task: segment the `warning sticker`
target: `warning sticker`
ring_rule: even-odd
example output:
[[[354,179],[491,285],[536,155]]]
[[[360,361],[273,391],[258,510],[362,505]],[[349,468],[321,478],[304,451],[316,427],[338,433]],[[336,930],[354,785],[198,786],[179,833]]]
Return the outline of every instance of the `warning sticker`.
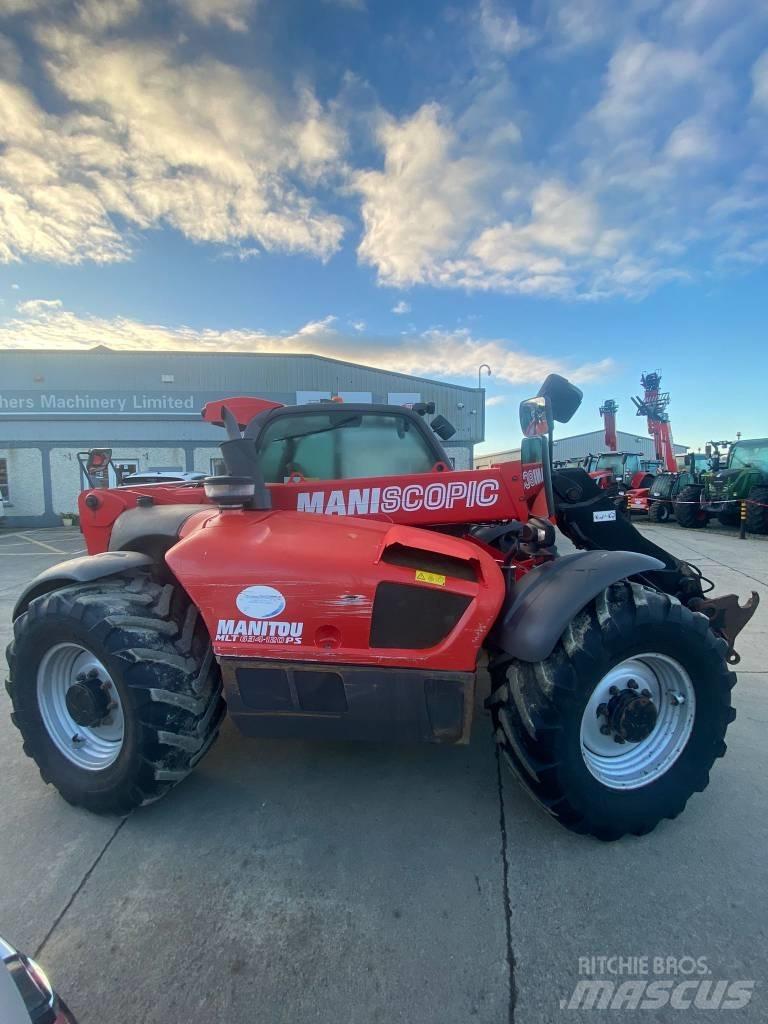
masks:
[[[596,522],[616,521],[617,515],[615,510],[610,511],[595,511],[593,514],[593,522],[598,523]]]
[[[415,580],[418,582],[428,583],[440,586],[444,586],[446,581],[445,575],[433,573],[423,570],[416,570],[415,575]]]

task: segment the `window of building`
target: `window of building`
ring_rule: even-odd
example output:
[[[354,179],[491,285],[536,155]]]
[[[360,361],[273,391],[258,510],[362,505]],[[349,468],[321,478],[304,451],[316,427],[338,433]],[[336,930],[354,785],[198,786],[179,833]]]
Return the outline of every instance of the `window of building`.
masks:
[[[210,459],[210,476],[216,476],[227,475],[227,471],[225,463],[223,459],[219,457]]]
[[[263,472],[267,482],[283,482],[294,472],[308,479],[351,479],[372,476],[402,475],[429,472],[435,463],[435,456],[420,431],[405,417],[396,413],[361,414],[353,412],[349,415],[319,413],[315,415],[280,416],[267,427],[259,441]]]
[[[5,503],[10,503],[10,497],[8,477],[8,470],[7,459],[3,458],[0,461],[0,498]]]

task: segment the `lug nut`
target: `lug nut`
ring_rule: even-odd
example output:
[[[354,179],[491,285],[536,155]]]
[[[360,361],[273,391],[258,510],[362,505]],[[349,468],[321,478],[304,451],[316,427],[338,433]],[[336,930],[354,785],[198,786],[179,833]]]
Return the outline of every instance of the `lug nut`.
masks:
[[[614,742],[615,742],[619,744],[624,744],[626,741],[624,737],[619,735],[615,735],[614,738]]]
[[[619,693],[618,688],[614,685],[609,688],[609,693],[611,696],[615,696]]]
[[[603,703],[599,704],[596,710],[596,716],[599,717],[603,715],[607,715],[608,709],[608,704],[603,702]]]
[[[648,698],[652,696],[650,691],[647,689],[643,689],[641,692],[641,696]]]
[[[98,669],[93,668],[89,670],[87,678],[92,679],[97,679],[99,676]]]
[[[611,729],[609,725],[605,724],[600,727],[600,730],[601,734],[606,735],[610,735],[611,731]]]
[[[627,687],[632,690],[637,690],[638,688],[638,684],[634,679],[630,679],[627,683]]]
[[[86,680],[86,676],[84,672],[80,672],[76,677],[76,681],[79,682],[83,682]]]

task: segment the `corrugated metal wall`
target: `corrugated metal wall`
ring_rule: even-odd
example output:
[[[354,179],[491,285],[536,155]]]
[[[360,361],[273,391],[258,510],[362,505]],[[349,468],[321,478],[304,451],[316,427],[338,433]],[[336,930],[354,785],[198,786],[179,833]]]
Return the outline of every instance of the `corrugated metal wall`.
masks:
[[[293,405],[297,391],[370,392],[374,402],[387,402],[388,393],[420,393],[422,402],[434,401],[438,412],[450,420],[458,430],[451,443],[473,445],[484,437],[484,391],[310,355],[294,355],[163,352],[120,352],[98,349],[85,352],[61,351],[11,351],[1,354],[0,392],[31,393],[55,390],[100,392],[208,392],[217,397],[252,394]],[[14,439],[50,439],[52,425],[43,418],[14,418]],[[211,428],[188,420],[189,426],[183,431],[186,436],[203,437]],[[73,415],[60,418],[79,435],[85,433],[76,427]],[[90,426],[84,436],[91,436],[95,417],[83,418]],[[8,431],[8,421],[0,423],[0,440]],[[116,425],[119,417],[105,416],[104,420]]]
[[[587,433],[561,438],[555,437],[554,446],[554,460],[565,461],[572,459],[579,459],[589,454],[598,454],[605,450],[604,435],[603,429]],[[617,445],[619,451],[637,452],[649,459],[653,459],[655,455],[653,438],[617,430]],[[483,468],[493,463],[512,461],[519,458],[520,449],[516,448],[500,452],[476,456],[474,462],[475,468]],[[675,454],[684,454],[687,450],[685,445],[674,444]]]

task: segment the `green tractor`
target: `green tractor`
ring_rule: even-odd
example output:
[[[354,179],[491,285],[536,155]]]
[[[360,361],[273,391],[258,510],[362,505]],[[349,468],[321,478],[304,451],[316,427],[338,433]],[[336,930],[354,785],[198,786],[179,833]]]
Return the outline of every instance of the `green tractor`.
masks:
[[[682,488],[676,498],[674,507],[676,519],[681,526],[689,528],[701,528],[707,525],[710,518],[716,516],[723,525],[733,527],[739,525],[741,501],[747,500],[747,531],[756,534],[768,534],[768,438],[738,441],[731,445],[726,459],[719,450],[728,442],[713,442],[707,446],[707,454],[712,456],[712,471],[701,474],[699,481]]]

